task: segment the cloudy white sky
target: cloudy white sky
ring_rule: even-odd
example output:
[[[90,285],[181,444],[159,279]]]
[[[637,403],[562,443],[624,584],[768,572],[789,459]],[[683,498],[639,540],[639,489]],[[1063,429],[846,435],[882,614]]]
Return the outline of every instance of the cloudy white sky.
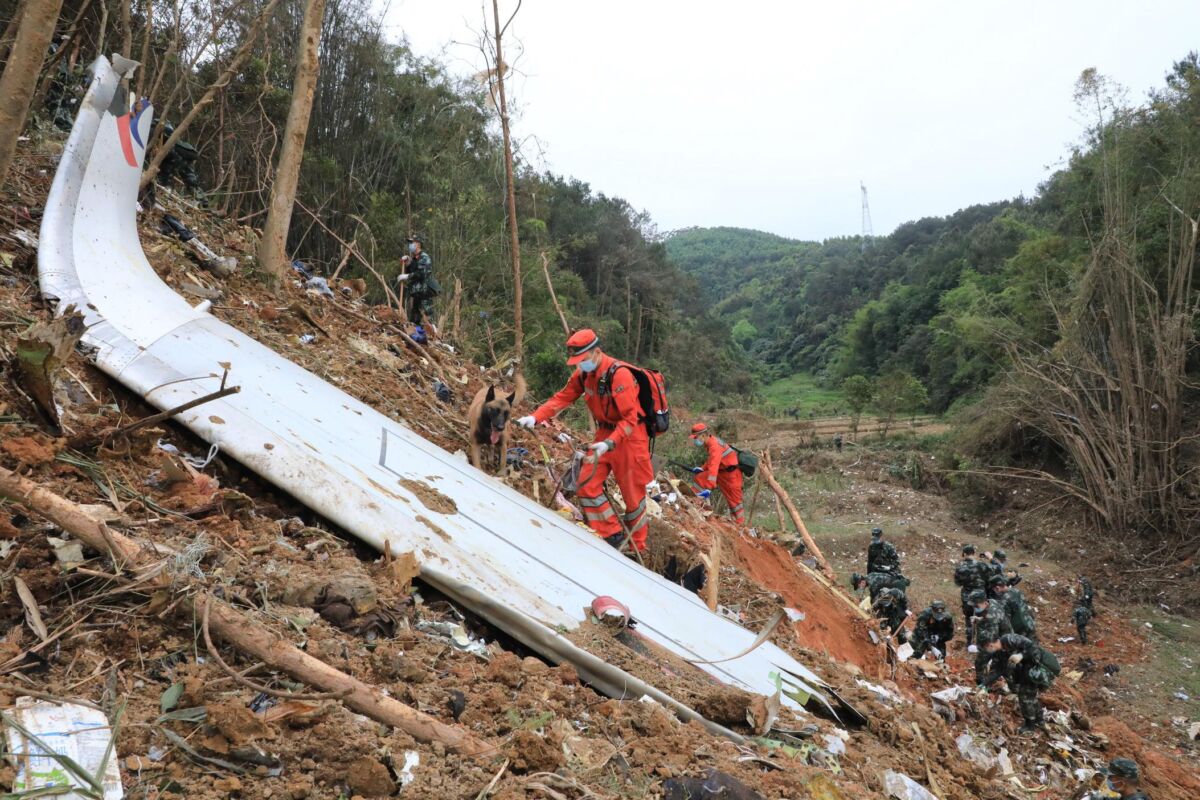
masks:
[[[808,240],[860,232],[860,178],[868,187],[875,234],[886,233],[905,220],[948,213],[974,203],[1032,194],[1078,139],[1084,122],[1072,104],[1072,87],[1082,69],[1093,66],[1128,87],[1134,99],[1161,84],[1171,63],[1200,45],[1200,0],[937,0],[915,1],[701,0],[526,0],[512,25],[514,78],[509,92],[519,111],[513,134],[525,140],[523,152],[541,166],[579,178],[650,213],[661,231],[694,225],[750,227]],[[471,45],[482,26],[482,0],[391,0],[386,15],[388,29],[425,55],[443,54],[455,70],[467,74],[484,68],[483,56]],[[500,0],[502,14],[515,8],[515,0]]]

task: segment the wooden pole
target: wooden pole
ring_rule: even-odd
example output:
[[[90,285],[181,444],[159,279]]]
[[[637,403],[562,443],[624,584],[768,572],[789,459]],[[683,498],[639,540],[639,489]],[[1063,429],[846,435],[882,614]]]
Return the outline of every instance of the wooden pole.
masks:
[[[755,488],[752,497],[747,518],[746,528],[753,528],[755,512],[763,481],[761,479],[755,481]],[[759,456],[760,463],[766,459],[766,450]]]
[[[763,478],[787,510],[792,520],[807,548],[817,562],[819,570],[831,581],[836,581],[836,574],[832,569],[808,531],[798,511],[781,485],[777,482],[769,465],[760,463],[760,468]]]
[[[207,614],[211,631],[234,648],[323,691],[337,693],[347,706],[374,720],[399,729],[424,742],[440,741],[454,751],[471,756],[492,755],[498,749],[461,727],[446,724],[385,694],[380,690],[330,666],[300,650],[281,637],[259,625],[246,615],[222,603],[212,601],[201,592],[180,592],[183,603],[199,620]],[[151,547],[110,529],[106,524],[90,516],[75,504],[0,466],[0,495],[37,513],[70,533],[91,548],[108,554],[118,570],[123,572],[128,567],[154,568],[157,554]],[[179,589],[195,588],[180,584]]]
[[[564,335],[569,337],[571,333],[571,329],[559,302],[550,275],[548,261],[548,257],[545,251],[541,251],[540,255],[544,274],[552,304],[559,318],[564,331]]]
[[[515,194],[514,172],[509,120],[503,74],[506,68],[502,55],[502,36],[508,24],[501,27],[497,0],[493,0],[495,55],[495,68],[504,152],[507,199],[507,212],[512,254],[514,305],[514,344],[517,374],[523,374],[524,363],[523,338],[523,294],[517,212]]]
[[[6,185],[6,177],[16,151],[18,139],[23,131],[45,54],[50,43],[63,0],[27,0],[3,71],[0,75],[0,185]]]
[[[290,106],[283,137],[283,143],[269,198],[267,218],[263,228],[257,253],[258,264],[267,272],[273,288],[278,287],[290,271],[287,244],[314,97],[320,69],[318,54],[325,9],[325,0],[306,0],[302,26],[295,56],[296,65]]]
[[[716,611],[718,603],[719,585],[719,572],[721,560],[721,532],[714,528],[714,537],[712,546],[708,554],[701,554],[700,558],[706,569],[706,581],[701,596],[710,610]]]

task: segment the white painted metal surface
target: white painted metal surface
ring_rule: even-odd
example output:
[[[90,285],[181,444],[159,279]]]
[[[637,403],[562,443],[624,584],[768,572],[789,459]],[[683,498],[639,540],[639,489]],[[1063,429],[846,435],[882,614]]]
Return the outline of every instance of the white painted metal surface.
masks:
[[[629,606],[645,637],[688,659],[714,661],[740,653],[755,639],[754,634],[708,611],[695,595],[647,571],[592,536],[207,313],[191,306],[159,279],[146,260],[136,233],[136,195],[151,113],[143,113],[132,125],[133,164],[124,153],[119,120],[128,93],[107,61],[101,58],[58,168],[41,229],[39,270],[43,294],[58,300],[60,313],[69,303],[83,311],[89,327],[83,342],[95,348],[96,365],[159,408],[170,408],[216,389],[223,363],[231,364],[230,379],[242,392],[179,415],[178,420],[207,441],[377,549],[390,542],[392,552],[416,551],[432,584],[440,574],[459,580],[550,629],[576,627],[596,595],[612,595]],[[818,677],[769,642],[743,657],[702,667],[723,682],[766,695],[775,691],[769,673],[780,668],[807,682],[801,688],[821,699]],[[444,514],[423,504],[421,483],[454,501],[458,511]]]

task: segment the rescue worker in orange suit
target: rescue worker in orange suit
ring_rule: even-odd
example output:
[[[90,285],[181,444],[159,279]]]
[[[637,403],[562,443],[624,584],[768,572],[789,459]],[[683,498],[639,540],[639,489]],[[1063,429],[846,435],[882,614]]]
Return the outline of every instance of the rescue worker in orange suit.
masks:
[[[634,547],[641,552],[645,549],[647,536],[646,487],[653,479],[648,433],[638,395],[638,382],[623,364],[602,351],[597,333],[590,329],[582,329],[567,339],[567,364],[577,367],[565,386],[532,414],[518,419],[516,423],[528,428],[551,419],[582,396],[596,423],[595,440],[588,447],[588,456],[581,467],[577,489],[577,497],[587,523],[596,534],[615,547],[621,547],[625,536],[621,523],[603,491],[609,473],[614,476],[625,504],[624,520]],[[615,364],[610,381],[605,378]]]
[[[738,455],[735,449],[710,432],[706,424],[697,422],[691,429],[690,439],[695,446],[707,448],[707,458],[704,467],[693,468],[694,481],[702,490],[701,495],[707,497],[706,493],[718,487],[726,499],[731,517],[739,525],[744,524],[743,477],[738,465]]]

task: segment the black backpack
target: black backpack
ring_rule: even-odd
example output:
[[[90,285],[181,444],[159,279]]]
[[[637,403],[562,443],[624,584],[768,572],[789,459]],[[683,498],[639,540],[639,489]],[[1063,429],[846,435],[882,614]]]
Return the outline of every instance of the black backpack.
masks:
[[[668,431],[670,423],[670,413],[667,398],[667,388],[665,378],[661,372],[640,368],[617,360],[607,371],[600,382],[599,393],[612,399],[610,390],[612,379],[617,369],[622,368],[628,369],[638,385],[638,398],[647,432],[652,442],[657,437]]]
[[[757,469],[759,463],[759,459],[755,454],[733,447],[738,457],[738,468],[745,477],[753,477]]]

